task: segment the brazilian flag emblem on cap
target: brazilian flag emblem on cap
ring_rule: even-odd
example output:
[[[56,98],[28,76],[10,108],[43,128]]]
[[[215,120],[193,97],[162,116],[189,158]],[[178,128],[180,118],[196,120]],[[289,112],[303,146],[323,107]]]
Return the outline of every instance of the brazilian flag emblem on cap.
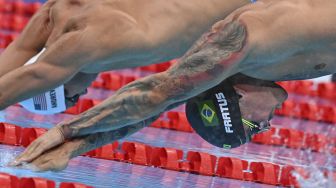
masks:
[[[218,126],[219,124],[219,120],[217,116],[217,114],[215,110],[215,106],[213,102],[210,100],[208,100],[197,104],[199,112],[204,125],[207,126]]]

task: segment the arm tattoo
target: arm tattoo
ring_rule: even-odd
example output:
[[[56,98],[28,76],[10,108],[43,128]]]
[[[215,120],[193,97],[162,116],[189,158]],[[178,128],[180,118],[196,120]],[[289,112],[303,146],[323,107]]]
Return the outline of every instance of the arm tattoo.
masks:
[[[91,134],[86,136],[77,138],[74,141],[80,143],[77,146],[73,147],[71,158],[75,157],[92,150],[105,145],[126,137],[127,137],[135,133],[154,122],[159,116],[159,115],[153,117],[139,123],[132,125],[120,128],[116,130]],[[73,142],[73,141],[69,141],[69,142]]]
[[[87,152],[97,148],[113,142],[123,138],[125,138],[137,132],[145,127],[146,127],[152,123],[159,118],[161,114],[160,115],[154,116],[146,120],[136,124],[123,127],[113,131],[96,133],[75,139],[75,142],[79,142],[80,143],[73,147],[71,158],[73,158]],[[185,102],[186,101],[181,101],[181,102],[171,105],[165,110],[170,110],[177,107]],[[72,142],[74,141],[70,141],[68,142]]]
[[[228,23],[220,22],[219,27],[212,29],[209,33],[205,35],[191,48],[186,55],[181,58],[177,64],[165,72],[153,75],[134,82],[126,86],[120,90],[114,95],[99,105],[66,123],[69,126],[63,126],[66,138],[82,136],[94,133],[111,131],[119,129],[126,126],[134,125],[150,118],[165,111],[170,106],[185,100],[216,85],[226,78],[238,72],[234,72],[238,64],[245,58],[246,54],[245,50],[247,34],[245,25],[237,21]]]

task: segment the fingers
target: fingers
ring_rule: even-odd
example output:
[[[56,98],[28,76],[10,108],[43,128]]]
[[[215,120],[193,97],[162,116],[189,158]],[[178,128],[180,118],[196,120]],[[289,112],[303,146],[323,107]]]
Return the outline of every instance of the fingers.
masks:
[[[35,172],[54,171],[59,171],[63,170],[67,167],[69,160],[68,158],[60,156],[55,155],[55,152],[50,152],[39,157],[30,163],[23,163],[17,166],[19,168],[27,169],[31,170]]]
[[[27,162],[31,162],[34,159],[41,154],[44,149],[41,146],[42,141],[38,140],[34,142],[20,155],[19,155],[11,165],[16,166],[20,165]]]
[[[36,172],[49,171],[58,171],[62,170],[66,168],[70,160],[70,154],[68,145],[65,143],[63,144],[51,149],[29,162],[19,163],[21,164],[15,165],[20,168],[29,169]],[[9,165],[12,166],[14,165]]]
[[[68,160],[64,159],[58,160],[53,159],[48,157],[49,158],[38,159],[33,162],[30,164],[28,165],[31,165],[30,169],[37,172],[50,171],[60,171],[65,169],[68,164]]]
[[[64,136],[62,132],[59,128],[56,128],[52,129],[36,140],[18,157],[9,165],[14,166],[22,165],[24,163],[28,163],[32,161],[42,154],[54,147],[59,145],[64,142]]]

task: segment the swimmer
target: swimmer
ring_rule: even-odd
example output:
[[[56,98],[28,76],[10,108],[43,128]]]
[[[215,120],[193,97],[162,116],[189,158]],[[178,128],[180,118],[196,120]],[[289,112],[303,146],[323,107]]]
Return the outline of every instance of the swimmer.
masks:
[[[245,6],[236,10],[223,20],[218,22],[204,35],[195,44],[176,64],[166,71],[143,78],[127,85],[101,104],[67,122],[63,122],[53,128],[33,142],[12,164],[19,165],[25,162],[32,164],[42,171],[47,170],[61,170],[66,167],[70,159],[83,153],[129,135],[150,124],[164,111],[172,108],[182,103],[189,102],[204,92],[210,91],[218,86],[225,80],[238,79],[235,91],[240,96],[239,103],[242,120],[247,120],[246,124],[257,125],[268,121],[272,115],[272,110],[281,104],[286,97],[286,93],[274,85],[274,81],[307,79],[332,74],[336,69],[335,59],[336,21],[336,4],[332,1],[304,0],[285,0],[281,1],[261,0],[254,4]],[[242,76],[241,82],[251,77],[264,84],[255,83],[239,84],[239,75],[245,75],[249,77]],[[235,82],[231,82],[234,88]]]
[[[249,3],[249,0],[187,0],[183,1],[177,0],[125,0],[121,1],[109,0],[49,0],[32,18],[22,33],[0,56],[0,86],[2,90],[0,100],[0,110],[9,106],[48,91],[52,91],[46,95],[52,95],[56,92],[58,97],[57,109],[52,109],[51,99],[44,99],[50,104],[31,110],[35,104],[29,101],[22,103],[27,109],[35,112],[41,111],[45,114],[62,111],[76,103],[79,95],[86,93],[86,89],[96,77],[98,73],[115,69],[129,68],[167,61],[179,57],[184,54],[201,35],[213,24],[230,13],[237,8]],[[38,54],[37,62],[24,66],[29,59]],[[63,91],[53,90],[64,85]],[[23,79],[25,82],[16,82]]]

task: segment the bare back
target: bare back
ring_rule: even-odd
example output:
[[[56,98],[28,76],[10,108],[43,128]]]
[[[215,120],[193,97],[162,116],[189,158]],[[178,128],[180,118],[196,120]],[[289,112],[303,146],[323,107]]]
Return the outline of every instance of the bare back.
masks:
[[[217,21],[221,20],[237,8],[249,3],[249,0],[211,0],[207,1],[199,0],[172,0],[168,1],[164,0],[125,0],[121,1],[107,0],[88,2],[81,8],[83,13],[76,15],[71,18],[71,22],[78,23],[76,28],[84,27],[85,35],[87,44],[94,44],[99,47],[91,51],[92,56],[100,57],[98,59],[93,57],[94,61],[90,61],[83,69],[84,72],[99,72],[108,70],[133,67],[166,61],[182,56],[203,33],[207,31],[209,27]],[[79,25],[83,19],[86,26]]]
[[[283,80],[307,79],[330,74],[336,72],[335,56],[336,22],[336,1],[331,1],[303,0],[299,1],[295,0],[287,0],[285,1],[261,1],[252,6],[249,6],[239,13],[241,18],[246,24],[250,33],[251,53],[244,64],[253,64],[253,69],[241,71],[245,74],[257,78],[277,81]]]

